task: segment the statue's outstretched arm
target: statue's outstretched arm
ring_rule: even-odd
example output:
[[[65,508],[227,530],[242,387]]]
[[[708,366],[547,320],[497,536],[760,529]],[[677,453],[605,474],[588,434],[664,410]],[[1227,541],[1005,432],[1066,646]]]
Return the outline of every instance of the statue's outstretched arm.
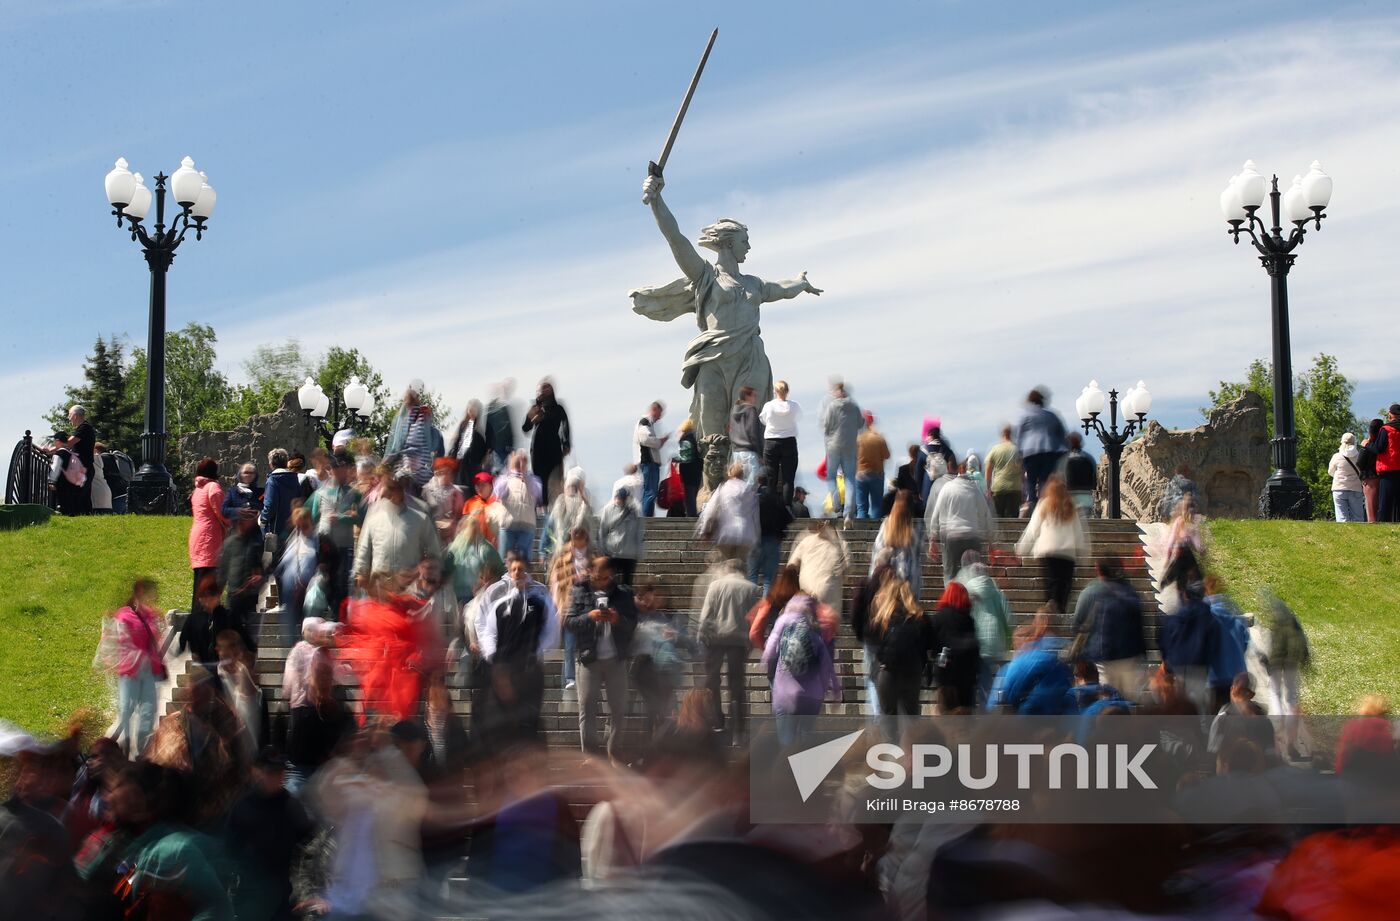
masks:
[[[648,176],[644,182],[643,193],[643,200],[650,205],[658,226],[671,249],[674,258],[685,277],[692,282],[698,282],[706,266],[706,262],[693,245],[682,233],[674,216],[664,202],[660,194],[665,182],[660,176]]]
[[[821,295],[823,290],[815,288],[808,280],[805,270],[797,279],[784,281],[768,282],[763,283],[763,302],[769,302],[793,298],[803,293],[810,293],[814,295]]]

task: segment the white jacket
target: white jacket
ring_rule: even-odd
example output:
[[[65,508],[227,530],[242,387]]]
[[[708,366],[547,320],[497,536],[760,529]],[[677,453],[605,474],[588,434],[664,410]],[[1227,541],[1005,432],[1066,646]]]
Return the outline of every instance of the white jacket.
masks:
[[[395,572],[413,568],[424,558],[440,559],[441,546],[434,526],[425,513],[407,504],[398,507],[387,499],[380,499],[371,506],[362,525],[354,560],[354,571],[356,575],[368,576],[377,572]]]
[[[1362,491],[1362,483],[1359,472],[1359,451],[1355,445],[1346,445],[1333,455],[1329,462],[1328,471],[1332,478],[1332,490],[1337,491]]]
[[[961,474],[945,484],[939,491],[929,518],[932,534],[936,534],[941,540],[975,538],[986,540],[994,534],[994,524],[989,503],[984,493],[970,477]]]
[[[843,589],[846,571],[850,562],[849,550],[841,536],[833,531],[830,539],[811,531],[797,543],[789,559],[789,565],[800,566],[799,583],[803,591],[836,610],[841,610]]]
[[[1081,563],[1088,555],[1088,541],[1082,521],[1077,513],[1064,522],[1052,521],[1042,513],[1043,503],[1038,503],[1022,536],[1016,546],[1017,554],[1022,557],[1031,556],[1036,558],[1049,557],[1069,558]]]
[[[647,416],[641,418],[637,424],[634,433],[632,449],[632,463],[642,464],[642,451],[644,447],[650,450],[652,457],[657,464],[661,464],[661,450],[664,440],[663,436],[657,432],[656,423]]]
[[[741,478],[730,478],[720,485],[709,498],[697,521],[696,536],[707,537],[715,543],[751,547],[756,543],[758,532],[757,498],[755,490]]]

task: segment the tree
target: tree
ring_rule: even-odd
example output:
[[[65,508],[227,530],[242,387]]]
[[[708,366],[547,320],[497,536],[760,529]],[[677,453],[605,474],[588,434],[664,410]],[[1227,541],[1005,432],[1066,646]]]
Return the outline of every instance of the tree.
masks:
[[[45,418],[57,428],[66,428],[68,408],[75,404],[83,405],[90,419],[98,427],[100,440],[111,448],[138,456],[142,423],[142,402],[133,398],[129,384],[131,372],[128,368],[123,342],[114,335],[108,341],[99,335],[83,366],[83,385],[65,387],[63,403],[52,408]]]
[[[1328,464],[1339,444],[1341,434],[1347,431],[1361,433],[1365,423],[1355,415],[1352,405],[1354,386],[1340,370],[1336,357],[1320,352],[1305,372],[1294,377],[1295,428],[1298,441],[1296,471],[1309,487],[1312,498],[1315,518],[1331,519],[1334,513]],[[1247,390],[1253,390],[1265,397],[1267,427],[1270,439],[1275,436],[1272,400],[1273,377],[1271,363],[1258,359],[1250,363],[1244,382],[1221,381],[1219,389],[1208,392],[1213,406],[1201,410],[1207,416],[1210,409],[1240,396]]]
[[[190,322],[182,330],[166,332],[166,425],[172,452],[179,435],[219,427],[210,423],[218,420],[233,395],[226,377],[215,369],[217,336],[211,326]],[[133,364],[128,380],[128,389],[144,404],[147,357],[144,349],[133,349]]]
[[[328,424],[338,424],[346,420],[341,394],[352,376],[357,376],[373,397],[374,405],[369,422],[352,425],[358,435],[370,438],[372,442],[382,448],[396,408],[390,390],[384,385],[382,376],[358,350],[331,346],[309,373],[331,400],[332,416],[338,410],[342,416],[328,420]]]

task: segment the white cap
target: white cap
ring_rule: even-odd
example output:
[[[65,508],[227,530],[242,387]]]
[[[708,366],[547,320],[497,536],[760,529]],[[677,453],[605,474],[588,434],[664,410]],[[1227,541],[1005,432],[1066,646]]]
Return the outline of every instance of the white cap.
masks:
[[[352,430],[347,428],[339,430],[335,433],[332,439],[332,450],[337,450],[348,446],[353,434]]]
[[[407,387],[407,391],[422,396],[425,392],[425,387],[424,383],[421,379],[415,378],[410,381]]]

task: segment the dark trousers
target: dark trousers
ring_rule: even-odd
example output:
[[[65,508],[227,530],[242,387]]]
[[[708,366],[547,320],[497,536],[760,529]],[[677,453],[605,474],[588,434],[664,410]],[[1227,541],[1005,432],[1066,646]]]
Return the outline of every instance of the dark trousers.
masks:
[[[706,685],[713,699],[716,728],[726,729],[726,719],[720,696],[722,674],[728,670],[728,688],[731,697],[728,730],[730,741],[739,742],[743,740],[746,730],[747,708],[746,667],[749,647],[741,642],[738,646],[708,646],[705,653]]]
[[[1400,471],[1386,471],[1378,474],[1379,482],[1377,504],[1377,522],[1400,522]]]
[[[1033,508],[1046,481],[1054,471],[1060,457],[1061,452],[1044,452],[1023,457],[1023,465],[1025,481],[1026,500]]]
[[[1004,491],[991,494],[996,516],[1000,518],[1018,518],[1020,514],[1020,508],[1023,498],[1021,491]]]
[[[919,700],[922,686],[922,675],[916,671],[905,674],[891,670],[882,665],[878,667],[875,678],[876,692],[880,707],[882,716],[908,715],[917,715],[921,709]]]
[[[680,468],[680,474],[685,490],[685,516],[694,518],[698,516],[698,510],[697,503],[699,490],[701,486],[703,469],[702,464],[682,464]]]
[[[630,587],[633,583],[637,564],[637,560],[617,557],[612,557],[611,560],[615,579],[619,584]]]
[[[1041,558],[1042,574],[1044,582],[1044,596],[1047,601],[1057,603],[1060,614],[1068,611],[1068,603],[1072,588],[1075,569],[1075,560],[1061,557],[1047,556]]]
[[[193,575],[193,580],[192,601],[189,611],[194,611],[198,596],[198,592],[200,584],[206,577],[212,577],[217,581],[217,567],[196,567],[192,569]]]
[[[780,484],[783,491],[784,502],[790,505],[793,498],[798,461],[797,438],[764,439],[764,465],[769,487]]]
[[[538,738],[544,686],[543,672],[539,662],[532,657],[481,664],[474,672],[482,684],[482,713],[473,715],[474,732],[489,751],[495,745]]]

